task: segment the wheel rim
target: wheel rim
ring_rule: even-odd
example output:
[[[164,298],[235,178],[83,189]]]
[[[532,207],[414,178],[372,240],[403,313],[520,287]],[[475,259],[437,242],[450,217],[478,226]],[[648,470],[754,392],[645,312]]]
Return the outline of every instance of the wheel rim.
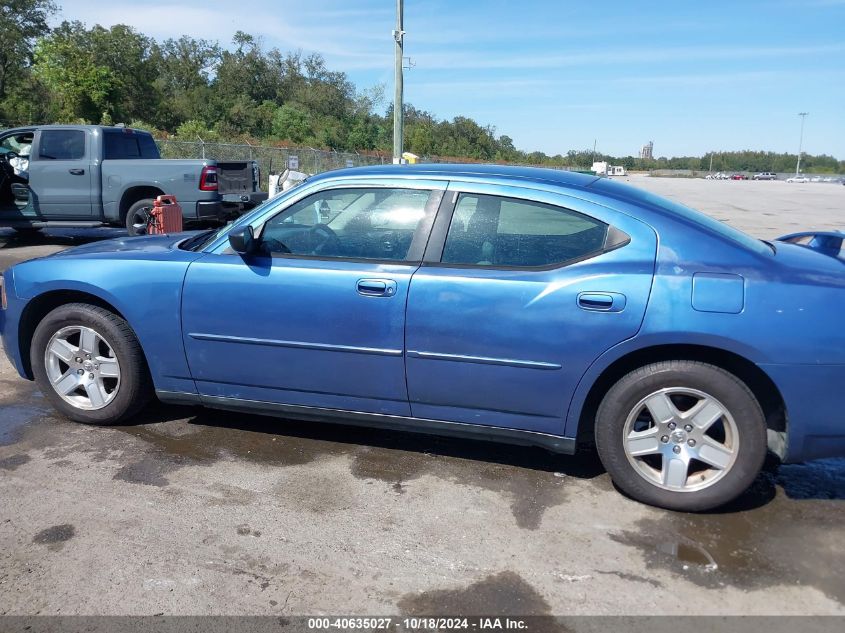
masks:
[[[726,475],[736,462],[739,446],[739,432],[735,421],[726,407],[710,394],[690,388],[674,387],[653,392],[637,403],[628,416],[623,433],[623,446],[628,460],[638,474],[654,486],[677,492],[691,492],[710,487]]]
[[[120,365],[112,348],[105,338],[93,329],[85,326],[64,327],[53,335],[47,345],[45,352],[45,364],[47,376],[54,391],[64,400],[76,408],[87,410],[96,410],[104,408],[116,397],[120,384]]]
[[[150,207],[141,207],[131,214],[131,228],[136,234],[140,229],[145,229],[149,220],[150,212]]]

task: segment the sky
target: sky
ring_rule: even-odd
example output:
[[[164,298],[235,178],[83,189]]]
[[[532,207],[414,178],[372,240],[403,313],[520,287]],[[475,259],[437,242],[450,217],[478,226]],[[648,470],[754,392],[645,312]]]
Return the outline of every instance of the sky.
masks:
[[[466,115],[511,137],[518,149],[554,154],[596,146],[600,153],[635,156],[644,143],[654,141],[654,156],[702,155],[708,152],[749,149],[797,153],[801,126],[798,112],[807,112],[803,140],[804,153],[845,156],[845,0],[743,0],[698,2],[653,0],[642,2],[614,0],[405,0],[405,52],[414,66],[405,72],[405,101],[442,119]],[[147,0],[140,6],[136,0],[58,0],[62,10],[55,21],[78,19],[90,25],[127,24],[159,40],[186,34],[230,45],[236,29],[258,36],[265,47],[322,53],[330,69],[344,71],[360,90],[383,84],[388,101],[393,96],[393,40],[396,0]]]

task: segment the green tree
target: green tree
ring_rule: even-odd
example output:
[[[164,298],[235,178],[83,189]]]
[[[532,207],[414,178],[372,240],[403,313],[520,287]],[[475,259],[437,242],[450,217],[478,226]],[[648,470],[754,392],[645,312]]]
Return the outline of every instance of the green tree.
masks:
[[[110,110],[110,97],[118,81],[109,68],[97,63],[88,33],[81,22],[63,22],[51,35],[38,41],[35,51],[34,75],[52,92],[56,101],[54,117],[63,121],[77,120],[99,121],[103,112]]]
[[[117,25],[107,29],[97,25],[89,30],[81,22],[63,22],[56,30],[38,42],[35,52],[34,74],[55,94],[55,116],[61,120],[81,119],[97,122],[104,118],[104,113],[114,121],[125,121],[135,118],[149,118],[156,110],[156,94],[151,88],[156,72],[153,57],[155,42],[124,25]]]
[[[281,139],[297,143],[305,142],[313,137],[314,133],[311,124],[308,112],[303,108],[295,104],[284,104],[277,110],[272,123],[272,127],[273,135]]]
[[[32,61],[35,39],[49,32],[47,20],[56,10],[56,5],[50,0],[5,0],[0,6],[0,101],[6,98],[11,83],[23,77]]]

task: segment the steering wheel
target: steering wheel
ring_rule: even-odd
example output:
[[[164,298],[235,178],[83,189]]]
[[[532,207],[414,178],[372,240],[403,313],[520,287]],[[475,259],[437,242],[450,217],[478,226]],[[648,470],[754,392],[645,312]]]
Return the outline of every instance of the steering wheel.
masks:
[[[0,168],[4,172],[9,176],[14,175],[14,169],[9,161],[13,158],[19,158],[19,153],[9,150],[0,154]]]
[[[259,242],[259,252],[264,255],[269,257],[274,253],[280,253],[284,254],[291,253],[291,250],[283,243],[281,241],[269,236],[262,236]]]
[[[327,225],[322,222],[311,227],[309,231],[312,237],[320,240],[313,249],[313,254],[322,254],[327,250],[336,254],[340,252],[342,247],[341,243],[336,233]]]

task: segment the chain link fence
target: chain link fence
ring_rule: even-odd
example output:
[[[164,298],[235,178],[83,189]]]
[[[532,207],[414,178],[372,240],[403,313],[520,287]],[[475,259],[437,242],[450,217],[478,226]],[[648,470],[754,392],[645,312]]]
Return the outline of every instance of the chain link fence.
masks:
[[[343,168],[391,163],[390,157],[374,154],[363,154],[356,152],[341,152],[322,150],[307,147],[289,148],[256,145],[162,139],[157,141],[162,158],[207,159],[222,161],[258,161],[262,175],[262,187],[266,187],[266,176],[272,173],[280,173],[289,167],[305,173],[312,174]]]
[[[378,153],[341,152],[315,149],[308,147],[277,147],[262,145],[240,144],[213,142],[161,139],[156,141],[162,158],[211,159],[222,161],[236,161],[253,160],[258,161],[262,175],[261,187],[267,187],[266,177],[272,173],[280,173],[290,166],[295,170],[310,174],[314,174],[336,169],[370,165],[388,164],[393,161],[390,155]],[[467,161],[462,159],[433,156],[420,157],[419,162],[436,163],[462,163]],[[572,167],[558,167],[544,166],[562,170],[573,170],[578,168]]]

